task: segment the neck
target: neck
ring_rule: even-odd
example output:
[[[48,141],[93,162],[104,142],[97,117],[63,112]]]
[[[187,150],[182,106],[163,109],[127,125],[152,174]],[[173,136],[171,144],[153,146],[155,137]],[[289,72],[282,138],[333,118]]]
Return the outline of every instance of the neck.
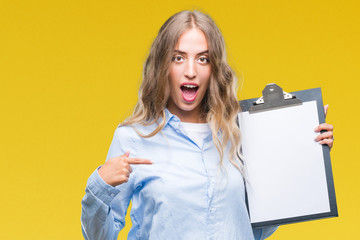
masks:
[[[187,114],[179,116],[176,114],[174,115],[176,115],[180,118],[181,122],[196,123],[206,123],[206,119],[201,118],[200,115]]]

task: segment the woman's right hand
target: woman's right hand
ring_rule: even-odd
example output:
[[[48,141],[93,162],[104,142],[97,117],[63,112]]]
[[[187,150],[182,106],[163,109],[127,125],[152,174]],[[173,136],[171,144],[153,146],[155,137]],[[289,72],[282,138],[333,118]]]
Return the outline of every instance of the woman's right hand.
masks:
[[[126,152],[124,155],[112,158],[105,162],[103,166],[99,169],[98,168],[98,172],[101,178],[108,184],[114,187],[123,183],[128,182],[128,178],[129,178],[132,171],[131,165],[129,164],[150,164],[154,163],[152,161],[148,159],[134,158],[129,158],[129,156],[130,152]]]

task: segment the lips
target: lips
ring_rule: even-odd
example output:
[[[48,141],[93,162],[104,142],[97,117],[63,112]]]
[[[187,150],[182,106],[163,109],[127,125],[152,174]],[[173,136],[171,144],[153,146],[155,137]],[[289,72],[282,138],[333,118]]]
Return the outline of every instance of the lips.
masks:
[[[181,88],[182,94],[183,99],[187,102],[193,102],[196,98],[199,87],[197,84],[193,83],[183,83],[180,88]]]

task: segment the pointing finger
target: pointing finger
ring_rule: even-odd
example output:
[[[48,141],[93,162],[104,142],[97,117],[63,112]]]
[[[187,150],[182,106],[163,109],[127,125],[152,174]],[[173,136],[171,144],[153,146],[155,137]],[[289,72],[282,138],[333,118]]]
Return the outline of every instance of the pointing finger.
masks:
[[[128,158],[126,159],[129,164],[153,164],[153,162],[152,161],[148,159],[134,158]]]

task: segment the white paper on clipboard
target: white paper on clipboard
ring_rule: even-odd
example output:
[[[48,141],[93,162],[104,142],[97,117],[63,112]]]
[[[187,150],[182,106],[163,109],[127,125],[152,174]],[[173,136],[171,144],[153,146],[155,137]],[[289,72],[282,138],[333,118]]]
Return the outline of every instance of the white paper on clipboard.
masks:
[[[250,114],[246,112],[239,113],[239,123],[242,135],[242,150],[247,172],[247,192],[250,218],[252,223],[277,220],[327,212],[330,211],[329,199],[322,146],[313,140],[319,134],[314,132],[314,128],[319,125],[316,101],[309,101],[299,105]]]

